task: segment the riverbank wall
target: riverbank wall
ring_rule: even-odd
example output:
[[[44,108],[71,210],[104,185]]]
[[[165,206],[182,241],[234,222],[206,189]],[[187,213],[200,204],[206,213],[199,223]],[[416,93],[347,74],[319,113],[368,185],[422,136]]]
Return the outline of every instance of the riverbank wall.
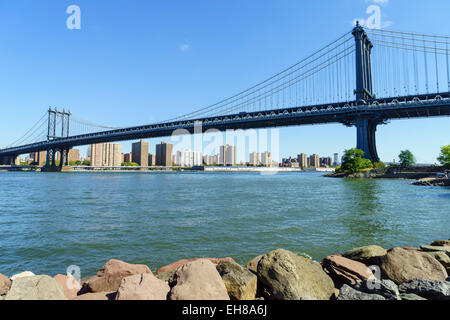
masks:
[[[21,272],[10,277],[0,274],[0,300],[450,300],[450,240],[437,240],[428,245],[417,247],[399,247],[388,249],[373,245],[356,248],[343,253],[327,256],[321,262],[312,261],[310,257],[299,255],[284,249],[279,249],[257,256],[244,265],[238,265],[232,257],[220,258],[200,258],[180,260],[159,268],[153,273],[148,266],[141,264],[132,264],[114,259],[109,260],[95,275],[79,279],[70,274],[46,275],[35,275],[30,271]]]

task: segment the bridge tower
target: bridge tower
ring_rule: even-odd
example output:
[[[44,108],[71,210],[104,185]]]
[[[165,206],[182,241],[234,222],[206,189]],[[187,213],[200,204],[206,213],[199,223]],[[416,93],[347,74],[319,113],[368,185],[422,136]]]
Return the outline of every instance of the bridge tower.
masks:
[[[373,93],[372,76],[371,53],[373,46],[367,34],[362,26],[357,22],[355,27],[352,33],[355,39],[356,75],[356,88],[355,93],[357,102],[364,103],[376,98]],[[377,153],[375,135],[376,137],[376,126],[382,122],[372,116],[359,116],[352,121],[352,125],[356,126],[357,130],[357,148],[362,150],[366,153],[364,157],[374,162],[379,162],[379,158]]]
[[[70,119],[71,113],[69,111],[53,109],[50,107],[48,111],[48,125],[47,142],[60,138],[69,137],[70,129]],[[59,148],[60,149],[51,148],[47,150],[46,166],[48,170],[49,166],[50,167],[56,168],[56,156],[58,151],[60,154],[60,161],[59,168],[62,168],[63,165],[68,164],[68,155],[69,149]]]

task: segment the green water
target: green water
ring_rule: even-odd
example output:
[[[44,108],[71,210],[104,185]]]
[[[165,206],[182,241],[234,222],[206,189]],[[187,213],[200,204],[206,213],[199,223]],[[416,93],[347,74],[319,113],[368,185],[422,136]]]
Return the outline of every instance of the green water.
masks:
[[[299,253],[305,253],[318,260],[329,254],[338,253],[361,245],[377,244],[388,248],[405,245],[415,246],[450,237],[450,189],[412,186],[407,180],[350,180],[326,178],[316,173],[281,173],[273,175],[254,173],[33,173],[7,172],[0,174],[0,273],[9,275],[26,270],[39,274],[65,273],[69,264],[81,267],[81,276],[93,275],[110,257],[133,263],[145,263],[153,270],[182,258],[230,256],[243,265],[253,257],[277,248],[283,248]]]

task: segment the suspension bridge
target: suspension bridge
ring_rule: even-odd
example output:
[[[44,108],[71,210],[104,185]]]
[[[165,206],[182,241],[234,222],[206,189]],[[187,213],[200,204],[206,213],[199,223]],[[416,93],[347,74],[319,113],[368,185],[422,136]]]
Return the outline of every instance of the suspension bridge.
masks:
[[[263,81],[239,93],[213,104],[175,118],[152,124],[125,128],[104,126],[78,118],[66,110],[49,109],[38,122],[19,139],[0,151],[0,164],[12,164],[19,155],[47,150],[46,167],[55,166],[56,153],[61,152],[60,166],[68,162],[68,153],[71,148],[82,145],[169,136],[176,130],[181,129],[190,134],[205,132],[211,129],[219,130],[260,128],[335,123],[356,127],[356,147],[365,151],[365,157],[373,161],[379,161],[376,145],[376,130],[378,125],[385,124],[394,119],[400,119],[450,116],[450,78],[449,49],[450,37],[443,36],[364,28],[357,23],[355,28],[304,59]]]

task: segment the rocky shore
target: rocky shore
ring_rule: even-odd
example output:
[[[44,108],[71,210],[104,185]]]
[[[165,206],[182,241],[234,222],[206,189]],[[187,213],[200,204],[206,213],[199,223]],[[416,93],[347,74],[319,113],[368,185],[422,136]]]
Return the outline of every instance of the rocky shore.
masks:
[[[424,186],[450,186],[450,179],[446,177],[439,177],[438,174],[442,174],[447,170],[443,167],[435,166],[423,167],[402,168],[391,167],[369,170],[362,172],[352,173],[338,172],[324,175],[325,177],[338,178],[370,179],[404,179],[417,180],[413,185]]]
[[[0,274],[0,300],[450,300],[450,240],[439,240],[419,248],[411,247],[398,247],[387,250],[377,245],[356,248],[341,254],[330,255],[317,262],[283,249],[278,249],[256,257],[243,266],[239,265],[231,258],[214,259],[204,258],[181,260],[160,268],[154,274],[147,265],[131,264],[115,259],[110,260],[92,277],[83,278],[78,281],[71,275],[35,275],[29,271],[21,272],[10,277]]]

